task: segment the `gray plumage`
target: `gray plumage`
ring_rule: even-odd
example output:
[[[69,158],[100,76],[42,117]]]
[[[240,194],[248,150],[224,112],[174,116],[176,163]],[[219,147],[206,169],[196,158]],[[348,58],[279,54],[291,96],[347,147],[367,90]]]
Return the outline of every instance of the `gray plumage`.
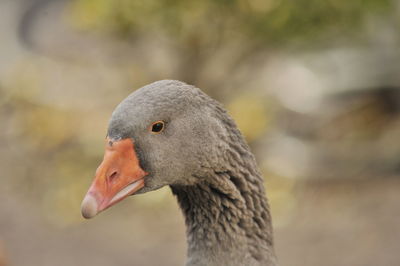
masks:
[[[109,125],[108,136],[113,139],[133,138],[142,168],[150,174],[145,177],[145,186],[137,193],[143,193],[168,185],[176,196],[185,218],[187,229],[188,254],[186,266],[221,266],[225,265],[236,266],[272,266],[277,265],[274,253],[270,212],[263,184],[263,179],[259,171],[254,157],[234,122],[221,105],[198,89],[179,81],[163,80],[148,85],[136,91],[126,98],[114,111]],[[166,121],[165,130],[159,134],[150,134],[149,129],[152,123],[159,120]]]

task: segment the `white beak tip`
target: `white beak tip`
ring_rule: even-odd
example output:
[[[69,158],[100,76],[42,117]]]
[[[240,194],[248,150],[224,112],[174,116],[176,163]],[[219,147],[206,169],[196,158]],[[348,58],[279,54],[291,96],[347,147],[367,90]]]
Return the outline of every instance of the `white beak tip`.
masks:
[[[93,217],[97,215],[98,211],[98,205],[96,199],[92,196],[87,194],[82,202],[81,209],[82,216],[87,219],[93,218]]]

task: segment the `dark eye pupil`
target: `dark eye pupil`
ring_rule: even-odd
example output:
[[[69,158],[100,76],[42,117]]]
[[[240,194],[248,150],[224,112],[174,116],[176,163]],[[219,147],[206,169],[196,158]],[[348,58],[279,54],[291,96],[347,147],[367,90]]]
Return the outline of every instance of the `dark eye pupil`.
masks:
[[[164,125],[162,122],[158,122],[152,125],[152,132],[159,132],[163,129]]]

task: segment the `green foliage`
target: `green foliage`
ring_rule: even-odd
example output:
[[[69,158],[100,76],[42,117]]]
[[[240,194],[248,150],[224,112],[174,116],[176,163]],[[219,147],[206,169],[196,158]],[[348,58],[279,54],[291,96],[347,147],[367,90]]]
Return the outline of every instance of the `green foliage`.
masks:
[[[324,1],[318,0],[215,0],[199,1],[169,0],[137,0],[75,0],[73,7],[74,20],[81,28],[104,30],[112,32],[124,37],[135,37],[138,32],[159,31],[169,34],[180,40],[188,41],[196,36],[204,41],[217,42],[225,37],[232,37],[246,39],[271,45],[286,43],[292,41],[300,41],[304,42],[320,40],[333,33],[349,34],[356,31],[367,16],[390,12],[393,1],[387,0],[328,0]]]

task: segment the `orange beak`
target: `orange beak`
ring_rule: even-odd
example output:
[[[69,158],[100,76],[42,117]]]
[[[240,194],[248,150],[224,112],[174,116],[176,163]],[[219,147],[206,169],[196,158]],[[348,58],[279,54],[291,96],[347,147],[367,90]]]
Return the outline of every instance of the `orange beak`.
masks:
[[[140,167],[134,146],[134,142],[130,139],[126,139],[115,141],[106,138],[106,144],[104,158],[102,162],[96,171],[96,176],[85,197],[82,203],[81,209],[83,217],[88,219],[93,217],[100,212],[108,208],[144,187],[144,177],[148,174]]]

